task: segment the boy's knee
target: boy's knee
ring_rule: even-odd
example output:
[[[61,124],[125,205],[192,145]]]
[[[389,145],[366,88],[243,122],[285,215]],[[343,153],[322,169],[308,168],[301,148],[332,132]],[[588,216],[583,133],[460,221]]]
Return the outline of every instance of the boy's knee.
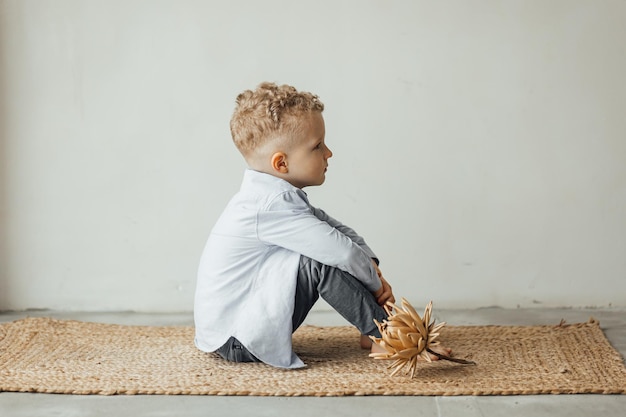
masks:
[[[299,268],[298,279],[303,279],[310,283],[313,287],[317,287],[324,275],[324,271],[323,269],[327,265],[322,264],[315,260],[311,258],[301,255],[300,260],[300,264]]]

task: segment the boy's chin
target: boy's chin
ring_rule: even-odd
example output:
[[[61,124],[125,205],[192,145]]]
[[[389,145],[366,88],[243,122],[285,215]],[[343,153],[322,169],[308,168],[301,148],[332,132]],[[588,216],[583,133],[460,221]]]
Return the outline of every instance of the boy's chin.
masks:
[[[319,186],[323,184],[324,183],[324,179],[314,182],[310,182],[305,185],[299,188],[311,187],[318,186]]]
[[[319,186],[323,184],[325,181],[325,175],[322,175],[322,176],[314,180],[312,179],[309,181],[305,182],[306,185],[304,185],[301,187],[300,188],[315,186]]]

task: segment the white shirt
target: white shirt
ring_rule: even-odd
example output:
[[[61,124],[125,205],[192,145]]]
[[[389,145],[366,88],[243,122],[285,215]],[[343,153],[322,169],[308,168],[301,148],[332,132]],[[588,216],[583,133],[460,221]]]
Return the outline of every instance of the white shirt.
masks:
[[[211,232],[200,261],[195,298],[194,315],[196,331],[195,344],[201,351],[212,352],[217,350],[232,336],[239,340],[252,354],[265,363],[278,367],[295,368],[306,366],[292,351],[291,341],[296,282],[301,254],[349,273],[358,279],[372,292],[382,286],[371,261],[375,256],[364,240],[348,227],[333,219],[321,210],[311,206],[304,191],[277,177],[246,169],[240,191],[232,198]]]

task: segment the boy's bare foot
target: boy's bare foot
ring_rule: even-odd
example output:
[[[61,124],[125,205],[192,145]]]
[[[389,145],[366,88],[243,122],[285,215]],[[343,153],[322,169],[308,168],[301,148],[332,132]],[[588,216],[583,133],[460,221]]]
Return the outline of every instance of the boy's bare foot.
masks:
[[[376,345],[369,337],[368,335],[361,335],[360,338],[360,345],[362,349],[371,349],[373,345]]]
[[[360,345],[362,349],[370,349],[371,354],[372,353],[383,353],[387,351],[382,347],[372,341],[368,335],[361,335],[360,340]]]
[[[375,343],[372,343],[370,350],[370,353],[387,353],[386,349]]]

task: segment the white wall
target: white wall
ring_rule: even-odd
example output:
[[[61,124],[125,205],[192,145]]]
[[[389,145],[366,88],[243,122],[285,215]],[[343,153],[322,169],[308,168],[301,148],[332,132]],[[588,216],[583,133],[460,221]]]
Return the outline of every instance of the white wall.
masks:
[[[528,1],[295,1],[0,0],[0,309],[46,308],[80,310],[191,311],[197,263],[207,234],[227,200],[238,189],[244,164],[229,138],[228,122],[236,94],[267,79],[317,93],[326,104],[327,142],[334,152],[325,186],[307,190],[314,203],[358,230],[383,259],[381,267],[399,295],[419,304],[432,299],[441,308],[488,306],[626,306],[626,6],[626,2],[598,0]]]

